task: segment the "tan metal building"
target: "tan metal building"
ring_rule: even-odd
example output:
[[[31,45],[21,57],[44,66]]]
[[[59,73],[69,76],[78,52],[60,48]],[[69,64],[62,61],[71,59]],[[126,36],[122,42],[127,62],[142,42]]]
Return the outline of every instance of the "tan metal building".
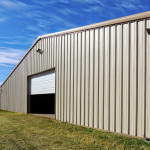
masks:
[[[36,113],[41,106],[43,110],[47,109],[47,113],[52,113],[56,115],[56,119],[66,122],[122,133],[141,137],[150,138],[150,37],[149,33],[150,23],[150,12],[143,13],[112,20],[61,32],[40,36],[31,47],[27,53],[1,86],[2,90],[0,94],[0,108],[6,110],[25,113]],[[47,99],[45,105],[41,103]],[[48,109],[53,110],[49,112]]]

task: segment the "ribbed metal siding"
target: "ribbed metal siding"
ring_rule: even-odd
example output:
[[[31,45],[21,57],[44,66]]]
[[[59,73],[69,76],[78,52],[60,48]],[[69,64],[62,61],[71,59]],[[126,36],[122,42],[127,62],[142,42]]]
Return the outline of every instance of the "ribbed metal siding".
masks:
[[[106,130],[143,137],[150,137],[150,68],[150,37],[146,32],[146,27],[150,27],[150,20],[144,20],[140,21],[137,21],[92,29],[68,34],[49,37],[41,39],[32,49],[15,71],[2,87],[3,92],[1,94],[0,101],[1,108],[14,111],[27,113],[27,76],[42,72],[55,67],[56,73],[56,119],[58,120],[65,121],[76,124],[83,125]],[[41,55],[35,51],[40,48],[45,52]]]

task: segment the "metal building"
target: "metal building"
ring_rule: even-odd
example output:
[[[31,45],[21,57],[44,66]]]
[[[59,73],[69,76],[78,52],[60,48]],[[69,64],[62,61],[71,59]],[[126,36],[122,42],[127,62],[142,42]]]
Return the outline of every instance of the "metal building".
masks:
[[[55,114],[55,118],[62,121],[97,128],[146,138],[150,138],[150,37],[149,33],[150,23],[150,12],[143,13],[121,18],[103,22],[78,28],[56,33],[40,36],[31,47],[16,67],[1,86],[0,101],[0,108],[6,110],[25,113],[35,113],[39,111],[42,112]]]

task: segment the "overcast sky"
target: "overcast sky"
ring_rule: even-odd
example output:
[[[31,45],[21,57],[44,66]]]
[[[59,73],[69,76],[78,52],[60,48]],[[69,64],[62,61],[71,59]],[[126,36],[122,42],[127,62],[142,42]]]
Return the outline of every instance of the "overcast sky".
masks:
[[[150,0],[0,0],[0,86],[6,78],[36,39],[40,35],[56,32],[73,28],[91,24],[113,19],[125,16],[143,12],[150,10]]]

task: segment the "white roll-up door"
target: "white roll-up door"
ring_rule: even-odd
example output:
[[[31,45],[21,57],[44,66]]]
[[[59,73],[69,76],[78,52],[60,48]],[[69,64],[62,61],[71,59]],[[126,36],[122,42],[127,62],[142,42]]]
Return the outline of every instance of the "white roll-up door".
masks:
[[[55,93],[55,71],[50,71],[46,72],[32,76],[29,79],[29,93],[30,95],[43,94],[48,94]]]

